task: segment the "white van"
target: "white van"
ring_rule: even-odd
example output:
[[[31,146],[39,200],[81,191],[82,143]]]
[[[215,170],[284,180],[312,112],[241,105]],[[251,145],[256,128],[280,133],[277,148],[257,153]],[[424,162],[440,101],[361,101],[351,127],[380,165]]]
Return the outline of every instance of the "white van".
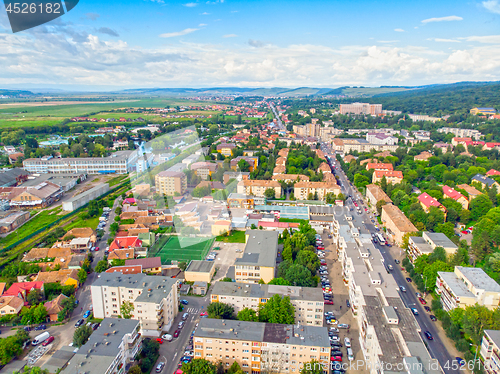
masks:
[[[35,338],[32,343],[33,346],[35,346],[41,343],[50,337],[50,335],[48,331],[44,332],[35,337]]]
[[[347,348],[347,350],[348,360],[350,361],[354,360],[354,357],[353,352],[351,348]]]

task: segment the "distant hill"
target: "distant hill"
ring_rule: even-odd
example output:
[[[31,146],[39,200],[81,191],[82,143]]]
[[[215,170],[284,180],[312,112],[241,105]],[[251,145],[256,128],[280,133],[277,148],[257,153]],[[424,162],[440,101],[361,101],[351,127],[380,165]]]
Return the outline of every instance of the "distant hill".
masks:
[[[177,96],[219,96],[230,95],[253,96],[272,96],[291,97],[314,96],[321,95],[332,90],[329,88],[312,88],[308,87],[294,88],[283,88],[279,87],[263,88],[248,88],[226,87],[214,87],[212,88],[201,88],[197,89],[189,88],[155,88],[131,89],[117,92],[123,94],[146,95]]]
[[[351,87],[347,86],[345,87],[341,87],[322,94],[322,95],[329,96],[333,95],[333,96],[356,97],[371,97],[377,95],[388,93],[401,92],[418,89],[415,87],[395,87],[391,86],[371,87]]]
[[[21,96],[30,96],[34,95],[33,92],[30,91],[18,90],[0,89],[0,96],[20,97]]]

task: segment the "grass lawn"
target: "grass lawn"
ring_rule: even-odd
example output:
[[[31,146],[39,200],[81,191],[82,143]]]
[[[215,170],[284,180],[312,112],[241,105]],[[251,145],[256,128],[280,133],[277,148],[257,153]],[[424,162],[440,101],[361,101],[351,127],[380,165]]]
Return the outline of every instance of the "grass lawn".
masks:
[[[218,236],[216,237],[216,241],[224,242],[229,243],[245,243],[245,231],[232,231],[232,233],[228,236]]]
[[[128,178],[128,175],[121,175],[123,176],[119,176],[112,179],[107,182],[108,183],[110,187],[112,187],[121,183],[127,178]]]
[[[95,217],[84,220],[79,217],[74,221],[74,222],[66,226],[65,228],[68,232],[70,229],[77,228],[81,228],[90,227],[95,230],[96,230],[97,227],[99,222],[99,217]]]

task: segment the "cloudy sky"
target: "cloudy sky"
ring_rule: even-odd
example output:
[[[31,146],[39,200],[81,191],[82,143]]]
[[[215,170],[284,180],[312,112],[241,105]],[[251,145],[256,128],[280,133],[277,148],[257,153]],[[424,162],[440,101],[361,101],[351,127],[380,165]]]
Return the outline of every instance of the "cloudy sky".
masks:
[[[196,87],[229,86],[252,87],[297,87],[301,86],[332,87],[347,85],[419,85],[465,81],[485,81],[500,80],[500,0],[421,0],[417,1],[397,0],[313,0],[303,1],[247,0],[182,1],[172,0],[81,0],[72,11],[48,24],[13,34],[4,8],[0,9],[0,88],[54,87],[95,90],[144,87]]]

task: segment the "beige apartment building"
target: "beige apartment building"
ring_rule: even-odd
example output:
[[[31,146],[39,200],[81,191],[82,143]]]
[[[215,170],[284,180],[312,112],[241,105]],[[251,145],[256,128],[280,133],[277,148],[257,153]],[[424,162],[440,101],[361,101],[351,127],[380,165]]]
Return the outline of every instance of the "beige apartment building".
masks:
[[[235,259],[235,278],[236,282],[249,283],[257,283],[262,279],[266,284],[275,277],[276,262],[278,247],[278,232],[274,231],[254,230],[246,230],[246,245],[244,251],[243,256]]]
[[[500,371],[500,330],[485,330],[481,345],[480,355],[484,366],[484,371],[488,374],[498,374]]]
[[[140,321],[141,334],[147,336],[159,336],[170,329],[178,312],[177,280],[169,277],[159,276],[150,276],[142,273],[124,275],[117,272],[112,273],[101,273],[99,277],[91,286],[91,292],[94,318],[116,317],[122,315],[121,307],[126,301],[133,304],[132,318]]]
[[[381,181],[385,177],[388,184],[396,184],[401,183],[403,179],[403,175],[402,171],[395,171],[379,170],[375,170],[372,177],[372,183],[377,183]]]
[[[272,180],[243,180],[238,182],[237,189],[237,193],[242,194],[250,195],[254,195],[260,197],[264,197],[266,189],[273,189],[275,192],[275,198],[280,198],[282,193],[282,189],[281,185],[278,181]]]
[[[305,364],[313,360],[320,362],[329,373],[330,347],[327,329],[315,326],[290,325],[202,318],[195,332],[194,339],[194,358],[203,358],[215,362],[221,361],[227,368],[236,361],[245,373],[253,374],[268,373],[299,373]]]
[[[277,174],[272,176],[272,180],[277,181],[282,181],[288,183],[293,183],[299,181],[309,181],[309,176],[298,174]]]
[[[340,104],[340,114],[347,114],[362,115],[360,114],[369,115],[378,115],[382,113],[382,104],[358,103],[354,103],[350,104]]]
[[[370,184],[366,186],[366,196],[371,205],[375,207],[378,201],[384,201],[388,204],[392,203],[392,201],[388,196],[378,185],[374,184]]]
[[[397,206],[391,204],[387,204],[382,207],[381,219],[383,223],[387,230],[387,235],[398,245],[402,244],[403,240],[403,236],[408,233],[414,233],[418,231],[418,230],[404,214]]]
[[[299,182],[294,185],[294,195],[297,200],[308,200],[309,194],[318,195],[318,199],[325,200],[327,193],[333,193],[337,195],[341,192],[340,187],[334,182],[309,182],[305,181],[303,182]]]
[[[456,266],[454,272],[439,272],[436,281],[436,293],[441,296],[440,300],[444,310],[448,311],[457,308],[464,308],[476,304],[482,305],[492,310],[498,308],[500,303],[500,285],[490,277],[480,268],[473,268]]]
[[[209,180],[211,175],[217,171],[218,166],[216,163],[206,162],[197,162],[190,165],[190,169],[194,171],[198,177],[199,177],[203,180]]]
[[[315,137],[319,138],[320,137],[321,125],[317,123],[310,123],[306,124],[307,131],[307,135],[311,137]]]
[[[210,283],[215,273],[215,261],[210,261],[192,260],[189,264],[185,271],[185,280],[191,282],[205,282]]]
[[[265,303],[274,295],[288,296],[295,309],[295,321],[300,324],[314,326],[323,326],[324,302],[321,288],[285,286],[260,284],[250,284],[230,282],[216,282],[212,291],[211,301],[227,303],[233,306],[236,313],[245,308],[249,308],[258,311],[260,305]]]
[[[414,263],[415,260],[422,255],[428,255],[432,253],[436,247],[442,247],[446,252],[448,256],[452,256],[456,252],[458,248],[445,234],[441,233],[432,233],[427,231],[423,232],[422,237],[418,237],[414,236],[409,237],[409,243],[407,253],[410,262]]]
[[[177,193],[181,195],[185,193],[187,189],[187,178],[185,174],[181,172],[168,171],[164,171],[155,175],[155,184],[157,192],[162,195],[173,196]]]

